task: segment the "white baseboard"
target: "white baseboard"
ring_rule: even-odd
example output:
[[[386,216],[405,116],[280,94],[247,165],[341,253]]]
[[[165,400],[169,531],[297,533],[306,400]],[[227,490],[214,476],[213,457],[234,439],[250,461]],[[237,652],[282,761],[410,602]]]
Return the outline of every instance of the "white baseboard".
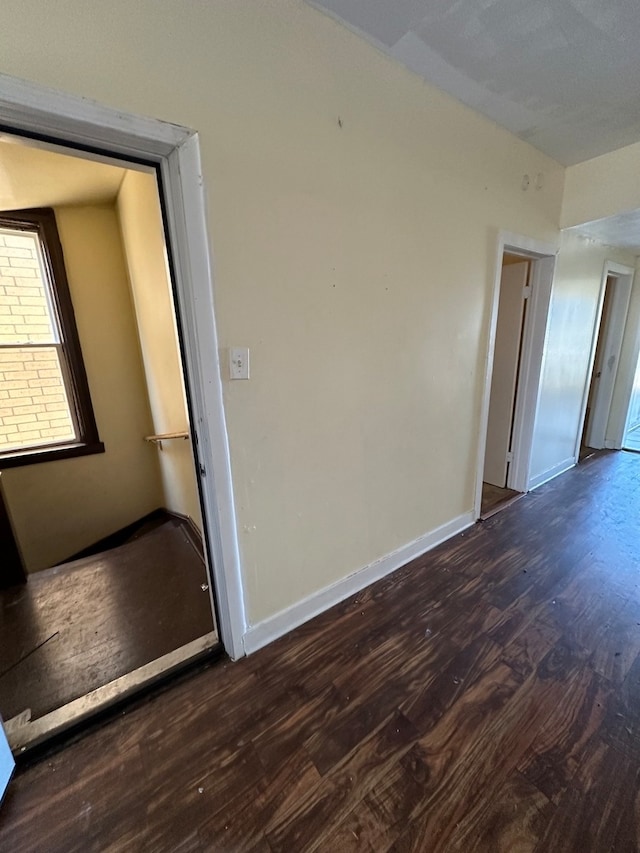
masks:
[[[530,480],[528,488],[529,491],[534,489],[553,479],[576,465],[577,461],[575,457],[571,457],[559,463],[541,474],[534,477]]]
[[[378,580],[384,577],[448,539],[471,526],[475,522],[474,513],[471,511],[457,517],[426,534],[327,587],[316,592],[259,623],[249,626],[244,636],[244,647],[247,654],[254,652]]]

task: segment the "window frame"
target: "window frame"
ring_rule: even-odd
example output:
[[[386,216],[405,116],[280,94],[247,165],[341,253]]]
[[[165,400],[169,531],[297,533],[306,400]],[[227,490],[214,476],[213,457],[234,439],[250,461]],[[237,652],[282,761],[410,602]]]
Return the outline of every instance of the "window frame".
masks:
[[[78,440],[71,442],[50,443],[29,448],[0,452],[0,470],[27,465],[106,452],[104,445],[100,440],[92,404],[88,380],[82,354],[64,260],[63,252],[53,208],[32,208],[18,211],[0,211],[0,227],[35,234],[38,238],[42,260],[48,280],[48,291],[61,339],[59,350],[61,354],[61,367],[65,380],[71,417],[77,429]]]

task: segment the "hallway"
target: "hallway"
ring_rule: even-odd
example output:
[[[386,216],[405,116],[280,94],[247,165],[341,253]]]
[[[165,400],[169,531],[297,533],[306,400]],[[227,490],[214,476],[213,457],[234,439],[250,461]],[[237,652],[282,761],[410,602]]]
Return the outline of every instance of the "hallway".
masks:
[[[151,850],[156,851],[430,851],[534,851],[538,853],[606,853],[636,850],[640,740],[640,455],[604,451],[247,659],[201,670],[29,768],[23,768],[8,790],[0,823],[0,850],[25,851]]]

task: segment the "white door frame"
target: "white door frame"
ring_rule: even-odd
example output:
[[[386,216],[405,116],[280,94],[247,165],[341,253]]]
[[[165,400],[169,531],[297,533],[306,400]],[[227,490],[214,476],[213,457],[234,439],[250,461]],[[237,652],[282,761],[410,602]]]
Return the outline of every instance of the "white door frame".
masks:
[[[244,654],[243,640],[246,624],[228,441],[224,413],[213,299],[213,284],[198,136],[193,130],[165,122],[123,113],[88,100],[59,92],[0,73],[0,125],[5,131],[34,136],[51,143],[93,151],[99,159],[114,157],[130,158],[156,165],[160,171],[184,350],[186,378],[190,389],[194,432],[200,469],[199,475],[205,511],[205,533],[210,547],[220,638],[229,655],[236,659]]]
[[[604,331],[606,337],[603,341],[604,351],[614,358],[614,367],[599,385],[594,402],[593,411],[589,432],[590,446],[597,448],[620,448],[624,436],[610,436],[607,431],[628,312],[635,269],[608,259],[604,264],[592,337],[589,364],[581,408],[574,455],[576,463],[579,458],[581,439],[584,430],[588,401],[595,363],[596,352],[600,330],[608,277],[612,276],[616,278],[616,283],[609,312],[607,327]]]
[[[503,257],[505,252],[516,254],[532,261],[531,279],[531,292],[525,318],[521,357],[515,405],[512,450],[512,461],[509,468],[507,486],[519,492],[527,492],[530,486],[530,464],[535,418],[537,407],[549,308],[557,251],[556,245],[533,239],[506,231],[500,231],[498,235],[484,384],[480,419],[474,513],[477,519],[481,513],[482,489],[495,344]]]

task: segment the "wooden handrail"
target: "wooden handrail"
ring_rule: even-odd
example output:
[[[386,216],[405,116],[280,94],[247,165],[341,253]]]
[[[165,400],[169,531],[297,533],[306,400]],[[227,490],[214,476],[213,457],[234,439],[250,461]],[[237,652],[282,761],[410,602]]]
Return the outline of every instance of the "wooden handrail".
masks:
[[[189,440],[189,433],[185,431],[181,432],[177,432],[145,436],[144,440],[148,442],[156,444],[162,450],[162,442],[166,440]]]

